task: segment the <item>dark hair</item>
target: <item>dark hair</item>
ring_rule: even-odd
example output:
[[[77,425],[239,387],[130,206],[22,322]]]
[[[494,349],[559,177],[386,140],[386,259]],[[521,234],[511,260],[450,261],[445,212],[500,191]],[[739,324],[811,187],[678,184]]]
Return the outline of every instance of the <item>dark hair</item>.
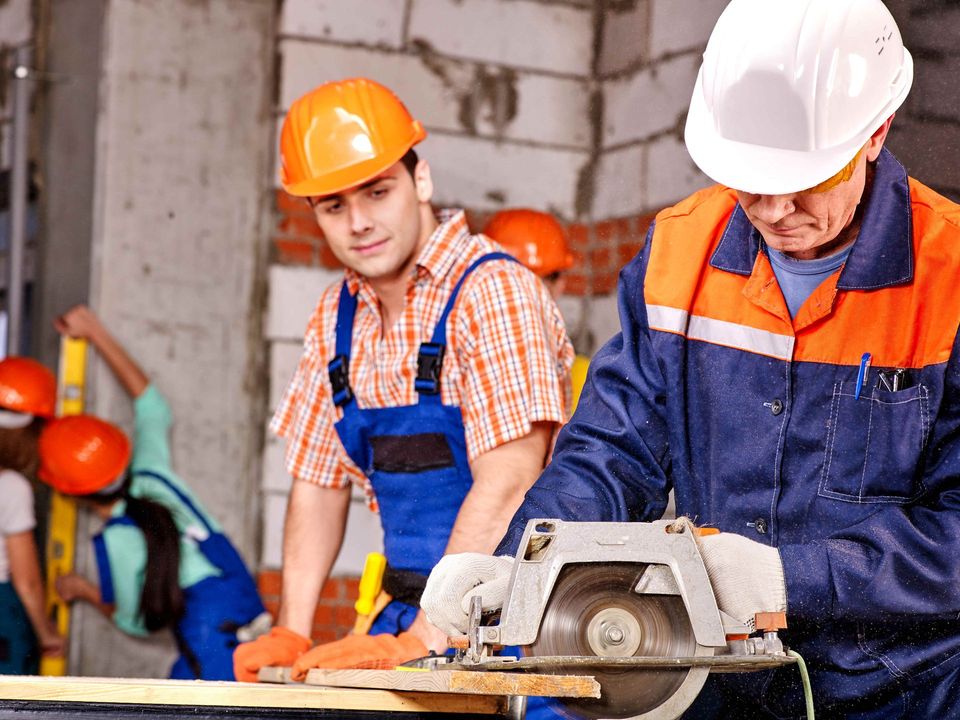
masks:
[[[30,424],[22,428],[0,428],[0,468],[14,470],[27,477],[33,477],[36,472],[39,460],[37,443],[44,421],[36,416]]]
[[[411,147],[400,160],[410,175],[413,180],[414,177],[415,169],[419,160],[417,153]]]
[[[121,498],[127,502],[126,514],[143,533],[147,547],[147,562],[140,606],[146,628],[151,632],[172,626],[180,619],[184,611],[184,597],[179,581],[180,549],[180,534],[169,509],[157,502],[132,496],[129,492],[130,480],[129,476],[122,488],[108,495],[88,495],[83,498],[97,504],[108,504]]]
[[[180,533],[174,522],[171,512],[164,506],[154,501],[128,496],[126,513],[143,532],[147,546],[147,563],[140,607],[147,629],[153,631],[174,625],[184,613],[184,597],[179,581],[180,549]]]

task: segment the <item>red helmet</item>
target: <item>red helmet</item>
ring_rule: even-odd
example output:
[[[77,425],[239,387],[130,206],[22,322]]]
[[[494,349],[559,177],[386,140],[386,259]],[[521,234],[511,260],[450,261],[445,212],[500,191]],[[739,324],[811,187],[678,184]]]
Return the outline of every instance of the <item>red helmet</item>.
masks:
[[[507,251],[540,277],[546,277],[554,273],[569,269],[573,265],[574,259],[568,247],[566,236],[563,228],[557,220],[549,214],[529,209],[509,209],[497,212],[488,222],[483,233],[504,247]]]
[[[53,420],[44,428],[39,440],[39,452],[41,464],[38,475],[41,480],[60,492],[69,495],[86,495],[98,492],[120,479],[130,461],[131,445],[125,433],[114,425],[91,415],[74,415]]]
[[[56,380],[54,374],[47,368],[35,360],[25,357],[8,357],[0,361],[0,409],[44,417],[51,417],[55,414],[56,392]]]

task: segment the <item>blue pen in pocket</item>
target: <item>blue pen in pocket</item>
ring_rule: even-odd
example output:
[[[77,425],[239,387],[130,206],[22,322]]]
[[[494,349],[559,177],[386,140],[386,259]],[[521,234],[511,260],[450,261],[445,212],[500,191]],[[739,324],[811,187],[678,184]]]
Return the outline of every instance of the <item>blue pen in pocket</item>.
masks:
[[[871,360],[871,353],[867,352],[862,355],[856,382],[854,399],[858,400],[861,394],[862,389],[866,380]]]

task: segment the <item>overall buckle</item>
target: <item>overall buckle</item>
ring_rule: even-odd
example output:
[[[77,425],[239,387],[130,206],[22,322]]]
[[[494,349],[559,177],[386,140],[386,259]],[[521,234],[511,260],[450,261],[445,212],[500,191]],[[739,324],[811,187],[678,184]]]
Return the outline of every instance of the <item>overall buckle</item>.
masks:
[[[336,355],[328,364],[328,375],[332,390],[332,396],[334,404],[339,407],[348,403],[352,400],[354,396],[349,384],[349,358],[344,355]]]
[[[417,376],[415,382],[415,388],[419,393],[433,395],[440,393],[440,377],[445,348],[445,344],[425,342],[420,345],[417,361]]]

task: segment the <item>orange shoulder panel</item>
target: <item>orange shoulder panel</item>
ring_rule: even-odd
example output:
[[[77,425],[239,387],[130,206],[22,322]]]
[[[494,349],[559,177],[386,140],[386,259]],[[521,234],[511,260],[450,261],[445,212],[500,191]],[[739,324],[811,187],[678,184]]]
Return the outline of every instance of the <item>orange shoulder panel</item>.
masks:
[[[650,261],[645,281],[645,299],[647,304],[679,309],[695,315],[733,323],[784,335],[792,335],[792,330],[784,301],[765,257],[760,255],[762,281],[756,292],[767,293],[771,306],[779,308],[779,313],[742,300],[748,284],[757,284],[757,277],[748,277],[715,268],[710,265],[711,258],[719,243],[736,203],[735,192],[722,186],[714,186],[693,195],[677,205],[661,212],[657,218]],[[758,276],[757,267],[752,275]]]

